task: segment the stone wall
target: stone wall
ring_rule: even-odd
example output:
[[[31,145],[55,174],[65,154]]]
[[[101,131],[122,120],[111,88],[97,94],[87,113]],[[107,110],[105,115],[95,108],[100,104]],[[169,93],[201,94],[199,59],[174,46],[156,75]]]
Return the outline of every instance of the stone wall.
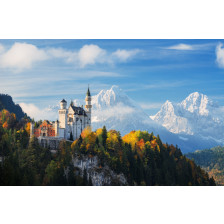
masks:
[[[39,144],[43,147],[48,148],[48,147],[53,150],[54,150],[58,149],[59,143],[63,138],[57,137],[39,137],[38,140]]]

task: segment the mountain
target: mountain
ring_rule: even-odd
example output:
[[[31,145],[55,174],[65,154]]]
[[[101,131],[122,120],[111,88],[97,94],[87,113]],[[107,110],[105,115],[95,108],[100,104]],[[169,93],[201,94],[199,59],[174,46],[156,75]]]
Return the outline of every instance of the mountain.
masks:
[[[149,115],[145,113],[138,104],[131,99],[117,86],[113,86],[108,90],[102,90],[96,95],[92,97],[92,106],[93,104],[92,113],[92,121],[93,129],[96,129],[105,125],[109,129],[116,129],[120,131],[122,135],[123,135],[133,130],[138,130],[141,126],[141,130],[148,130],[150,126],[151,131],[156,131],[158,125],[147,116]]]
[[[23,118],[26,114],[24,113],[22,109],[19,105],[14,103],[12,97],[8,95],[4,94],[0,94],[0,112],[3,109],[5,109],[9,111],[11,113],[17,114],[16,115],[17,119],[19,120]]]
[[[188,138],[192,136],[196,136],[199,141],[204,141],[212,143],[213,146],[224,143],[224,118],[223,114],[224,110],[224,107],[220,107],[217,103],[215,103],[207,97],[207,96],[197,92],[194,92],[181,102],[176,104],[169,101],[166,101],[162,106],[159,112],[155,116],[151,116],[152,119],[163,126],[169,131],[176,134],[186,135]]]
[[[224,185],[224,147],[222,147],[218,146],[210,149],[200,150],[195,151],[194,153],[190,153],[186,154],[186,157],[190,159],[194,160],[195,163],[200,166],[207,172],[208,172],[209,176],[214,178],[217,185]]]

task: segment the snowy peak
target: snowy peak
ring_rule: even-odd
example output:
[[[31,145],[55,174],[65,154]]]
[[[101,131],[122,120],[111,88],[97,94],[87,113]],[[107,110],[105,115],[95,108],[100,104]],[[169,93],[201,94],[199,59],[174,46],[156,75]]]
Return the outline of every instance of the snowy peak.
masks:
[[[135,107],[135,105],[131,99],[117,86],[115,85],[110,88],[112,89],[106,90],[102,90],[96,95],[92,97],[92,101],[93,109],[105,109],[112,106],[115,106],[122,103],[122,104],[127,105],[133,107]]]
[[[220,107],[207,97],[207,96],[197,92],[194,92],[185,99],[180,103],[174,104],[168,101],[165,102],[158,113],[154,116],[151,116],[152,119],[163,126],[168,130],[173,133],[179,134],[194,135],[200,136],[206,139],[213,139],[218,142],[219,140],[224,141],[224,135],[223,137],[224,129],[224,124],[223,107]]]
[[[207,116],[208,116],[210,107],[211,107],[214,105],[212,101],[208,99],[208,97],[207,96],[197,92],[193,92],[195,93],[190,94],[187,98],[180,103],[180,106],[184,109],[192,113],[196,113],[200,115]]]
[[[174,112],[174,107],[172,103],[172,101],[171,103],[168,99],[162,106],[161,110],[163,111],[167,111],[168,113],[173,114]]]

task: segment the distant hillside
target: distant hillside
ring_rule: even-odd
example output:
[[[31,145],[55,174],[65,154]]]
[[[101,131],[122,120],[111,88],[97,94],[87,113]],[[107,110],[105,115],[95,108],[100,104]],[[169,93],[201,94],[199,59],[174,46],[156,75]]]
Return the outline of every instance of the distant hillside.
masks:
[[[193,153],[190,153],[186,154],[186,157],[190,158],[188,159],[193,159],[197,165],[201,166],[207,173],[208,171],[209,176],[214,178],[218,186],[219,185],[224,185],[224,147],[218,146],[219,147],[214,147],[214,148],[197,151]]]
[[[18,120],[22,119],[25,115],[25,114],[19,105],[14,103],[12,97],[8,95],[4,94],[0,94],[0,112],[3,109],[5,109],[12,113],[15,113]]]

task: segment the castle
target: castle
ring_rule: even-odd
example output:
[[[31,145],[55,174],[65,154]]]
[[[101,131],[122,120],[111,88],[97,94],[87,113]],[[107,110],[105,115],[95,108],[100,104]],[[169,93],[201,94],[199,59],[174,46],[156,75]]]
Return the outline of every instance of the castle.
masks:
[[[69,140],[73,140],[78,139],[84,128],[91,125],[91,107],[92,109],[91,100],[91,96],[89,87],[86,94],[85,102],[86,100],[85,110],[82,105],[81,107],[75,106],[72,101],[69,106],[67,110],[67,102],[63,99],[60,103],[60,109],[58,110],[59,114],[59,120],[52,122],[46,120],[42,122],[42,124],[37,128],[34,127],[33,123],[31,123],[30,132],[30,136],[36,136],[41,144],[45,146],[45,144],[50,145],[51,140],[57,140],[64,139]]]

